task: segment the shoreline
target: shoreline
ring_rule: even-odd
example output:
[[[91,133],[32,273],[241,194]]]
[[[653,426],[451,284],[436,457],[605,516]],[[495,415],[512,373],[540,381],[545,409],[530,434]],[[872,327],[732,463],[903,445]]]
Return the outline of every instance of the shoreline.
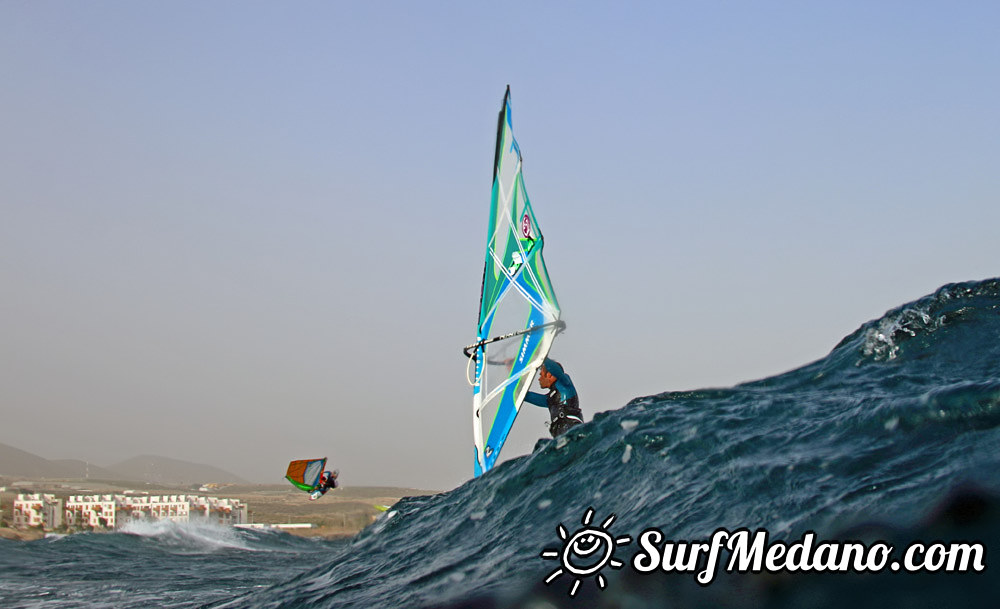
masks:
[[[0,539],[25,542],[36,541],[52,536],[62,536],[88,533],[97,534],[107,534],[120,532],[120,529],[103,529],[72,531],[63,531],[40,530],[35,528],[23,529],[18,529],[10,527],[0,527]],[[329,540],[344,539],[349,539],[355,536],[361,529],[355,531],[342,528],[323,525],[315,525],[310,528],[300,528],[288,529],[276,527],[263,530],[277,530],[294,536],[307,538],[318,537]],[[233,528],[249,528],[236,526]]]
[[[14,541],[33,541],[44,538],[49,532],[36,529],[16,529],[9,527],[0,527],[0,539],[4,539]]]
[[[325,539],[342,539],[352,537],[374,522],[383,511],[380,507],[393,505],[403,497],[436,494],[440,492],[394,487],[340,487],[316,501],[310,501],[307,494],[290,486],[291,485],[234,485],[214,488],[209,492],[178,488],[148,486],[140,491],[151,496],[184,494],[236,499],[248,506],[247,524],[312,524],[312,528],[281,528],[286,533],[302,537],[321,537]],[[78,494],[111,494],[122,493],[124,488],[134,489],[136,485],[110,482],[50,480],[21,485],[13,482],[0,496],[0,507],[4,514],[10,514],[13,501],[19,493],[45,493],[63,497]],[[70,534],[89,531],[69,531],[29,529],[17,529],[0,526],[0,538],[21,541],[32,541],[44,538],[47,533]],[[113,532],[117,529],[99,530],[93,532]],[[11,522],[5,517],[5,525]]]

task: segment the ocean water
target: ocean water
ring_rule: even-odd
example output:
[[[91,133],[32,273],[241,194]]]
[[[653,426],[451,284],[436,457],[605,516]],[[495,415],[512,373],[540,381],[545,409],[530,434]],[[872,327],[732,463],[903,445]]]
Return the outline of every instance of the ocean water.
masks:
[[[115,533],[88,533],[58,536],[27,542],[0,540],[0,607],[92,608],[161,607],[197,607],[216,600],[226,600],[262,589],[286,579],[304,565],[323,561],[346,543],[300,538],[282,532],[250,530],[208,524],[160,522],[132,523]]]
[[[459,607],[993,607],[1000,606],[1000,470],[1000,279],[949,285],[861,326],[822,359],[784,374],[734,387],[646,396],[601,414],[557,440],[540,440],[531,455],[505,462],[486,475],[444,494],[404,499],[354,539],[338,543],[304,540],[283,534],[171,525],[104,535],[81,535],[31,542],[0,541],[0,606],[9,607]],[[985,571],[913,574],[888,570],[875,573],[720,573],[710,585],[699,585],[693,573],[638,571],[633,564],[642,531],[655,527],[669,540],[705,541],[718,529],[765,529],[773,540],[795,541],[811,530],[820,540],[890,544],[900,549],[915,541],[983,543]],[[563,554],[578,534],[605,531],[608,561]]]

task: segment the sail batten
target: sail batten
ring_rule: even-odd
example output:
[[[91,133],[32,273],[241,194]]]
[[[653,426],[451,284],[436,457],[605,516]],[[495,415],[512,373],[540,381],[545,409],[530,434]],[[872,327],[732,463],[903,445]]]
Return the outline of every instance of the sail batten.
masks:
[[[476,342],[464,351],[476,361],[473,401],[475,457],[474,471],[477,476],[490,469],[496,462],[535,374],[548,352],[554,337],[562,328],[558,303],[542,256],[543,238],[523,182],[521,150],[513,135],[509,86],[499,115],[486,252]]]

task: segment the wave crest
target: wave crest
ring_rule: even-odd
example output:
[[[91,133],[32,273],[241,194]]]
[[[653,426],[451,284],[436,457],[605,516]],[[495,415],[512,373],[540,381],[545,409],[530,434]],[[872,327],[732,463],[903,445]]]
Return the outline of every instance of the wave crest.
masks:
[[[145,538],[153,541],[164,549],[173,553],[200,553],[213,552],[226,549],[251,550],[255,549],[247,544],[240,532],[232,527],[206,522],[191,521],[185,522],[176,522],[168,520],[157,520],[153,521],[134,521],[127,523],[121,528],[120,532]]]

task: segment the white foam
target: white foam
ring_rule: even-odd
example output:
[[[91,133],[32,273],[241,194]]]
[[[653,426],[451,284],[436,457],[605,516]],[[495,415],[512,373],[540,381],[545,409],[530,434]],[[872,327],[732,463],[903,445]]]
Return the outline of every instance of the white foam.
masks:
[[[246,550],[255,549],[248,546],[235,528],[214,523],[195,521],[179,522],[163,519],[161,520],[139,520],[128,522],[121,528],[120,532],[152,539],[183,553],[193,553],[210,552],[226,548]]]

